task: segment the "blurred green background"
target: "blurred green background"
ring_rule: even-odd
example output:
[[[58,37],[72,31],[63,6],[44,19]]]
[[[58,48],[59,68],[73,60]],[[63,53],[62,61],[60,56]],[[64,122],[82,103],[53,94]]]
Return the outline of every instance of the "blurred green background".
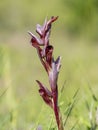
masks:
[[[38,124],[41,124],[44,130],[48,129],[48,125],[52,117],[52,112],[43,102],[38,92],[38,87],[35,81],[37,79],[41,81],[49,87],[48,78],[37,56],[35,49],[29,44],[30,40],[30,37],[27,32],[29,30],[35,33],[37,23],[42,25],[46,17],[49,19],[52,16],[59,16],[59,19],[53,24],[52,31],[50,39],[51,44],[54,46],[54,55],[55,59],[59,54],[62,58],[62,65],[60,73],[58,82],[60,90],[66,80],[65,88],[59,102],[63,103],[62,108],[61,106],[62,113],[64,112],[68,103],[69,103],[77,89],[80,88],[79,93],[77,99],[78,100],[72,113],[70,119],[66,128],[69,130],[76,120],[79,120],[79,127],[76,128],[80,130],[84,130],[90,125],[89,116],[89,112],[86,108],[85,102],[87,101],[91,107],[94,102],[92,99],[92,95],[89,86],[91,86],[93,92],[97,96],[98,86],[98,23],[98,0],[39,0],[16,0],[1,0],[0,3],[0,130],[32,130],[36,128]]]

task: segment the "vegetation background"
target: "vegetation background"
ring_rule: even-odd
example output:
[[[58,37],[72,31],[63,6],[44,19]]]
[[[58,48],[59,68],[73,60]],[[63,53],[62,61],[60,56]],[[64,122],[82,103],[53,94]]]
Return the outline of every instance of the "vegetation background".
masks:
[[[46,17],[49,19],[52,16],[59,16],[59,19],[53,24],[50,41],[55,48],[54,53],[54,57],[57,57],[59,54],[62,58],[62,65],[60,73],[58,82],[59,86],[59,95],[61,95],[59,99],[59,103],[65,122],[65,129],[85,130],[89,130],[93,128],[92,130],[97,129],[98,120],[97,119],[98,114],[97,110],[98,102],[97,98],[98,86],[98,0],[39,0],[16,0],[1,0],[0,3],[0,130],[33,130],[37,127],[41,127],[45,130],[54,130],[55,126],[55,122],[52,111],[44,104],[39,95],[38,91],[38,87],[35,81],[37,79],[41,81],[49,87],[47,77],[39,61],[35,51],[29,43],[30,38],[27,32],[29,30],[35,33],[36,25],[38,23],[42,25]],[[70,114],[66,124],[66,118],[69,112]],[[60,91],[64,84],[64,88],[62,94]],[[75,107],[72,107],[72,111],[70,111],[71,105],[73,106],[73,102]],[[74,95],[79,88],[79,90],[76,96]],[[96,126],[96,128],[93,127]]]

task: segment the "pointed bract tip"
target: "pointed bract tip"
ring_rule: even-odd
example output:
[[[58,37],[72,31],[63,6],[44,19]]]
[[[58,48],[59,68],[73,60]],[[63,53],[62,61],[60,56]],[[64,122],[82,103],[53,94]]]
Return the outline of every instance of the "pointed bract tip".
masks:
[[[27,32],[28,34],[33,37],[34,36],[32,32],[28,31]]]

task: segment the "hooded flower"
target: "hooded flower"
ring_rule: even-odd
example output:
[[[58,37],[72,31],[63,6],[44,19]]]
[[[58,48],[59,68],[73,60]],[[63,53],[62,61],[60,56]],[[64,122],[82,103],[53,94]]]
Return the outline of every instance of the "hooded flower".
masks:
[[[36,48],[37,50],[38,46],[42,46],[43,44],[44,43],[40,43],[42,42],[33,34],[29,31],[28,32],[31,36],[32,37],[31,40],[32,46]]]
[[[57,84],[58,76],[61,65],[60,63],[61,57],[58,57],[55,62],[53,58],[52,63],[51,70],[49,72],[49,81],[51,88],[52,91],[56,91],[55,90],[57,86]]]
[[[47,89],[40,81],[36,80],[37,84],[38,83],[40,90],[39,88],[40,97],[41,95],[46,104],[50,106],[52,109],[53,107],[52,103],[53,105],[52,101],[52,93],[49,89],[48,91],[48,87]]]

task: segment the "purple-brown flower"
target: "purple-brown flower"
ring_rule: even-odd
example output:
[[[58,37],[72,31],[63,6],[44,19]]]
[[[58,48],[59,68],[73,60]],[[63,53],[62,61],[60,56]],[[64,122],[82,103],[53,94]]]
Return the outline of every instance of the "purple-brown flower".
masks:
[[[43,26],[42,26],[38,24],[37,23],[37,27],[36,31],[39,35],[39,38],[35,36],[35,35],[30,32],[27,32],[31,35],[32,39],[31,37],[31,42],[32,46],[36,48],[40,59],[43,65],[47,72],[48,74],[52,63],[51,62],[52,60],[53,46],[49,44],[49,39],[51,28],[52,23],[56,20],[57,20],[58,17],[51,17],[51,18],[48,22],[46,19]]]
[[[61,121],[61,117],[59,115],[58,98],[58,86],[57,84],[58,76],[60,69],[61,65],[60,61],[61,59],[60,55],[56,60],[54,60],[53,53],[54,47],[51,45],[50,44],[49,40],[51,29],[52,23],[58,19],[58,17],[54,17],[53,15],[49,21],[45,20],[44,24],[42,25],[44,26],[42,26],[38,24],[37,25],[36,31],[39,35],[39,37],[37,37],[33,34],[31,32],[27,32],[31,35],[31,43],[34,48],[36,48],[39,58],[46,71],[48,75],[50,87],[50,90],[41,83],[40,81],[36,80],[39,86],[39,92],[45,103],[51,107],[54,111],[56,119],[57,124],[58,126],[58,130],[63,130],[63,127]]]

